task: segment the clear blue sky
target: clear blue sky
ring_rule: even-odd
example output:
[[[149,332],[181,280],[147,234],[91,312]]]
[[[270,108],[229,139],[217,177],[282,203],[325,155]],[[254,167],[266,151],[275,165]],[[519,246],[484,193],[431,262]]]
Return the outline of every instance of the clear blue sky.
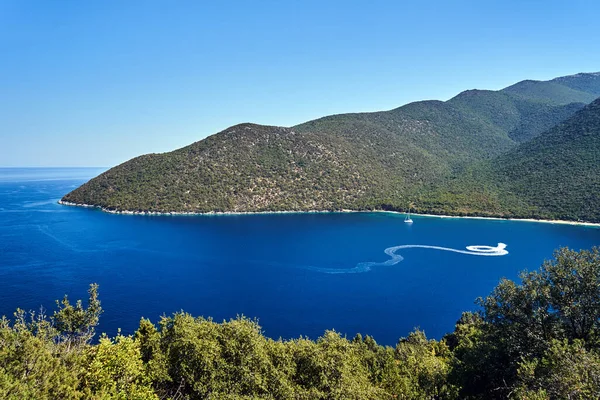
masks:
[[[236,123],[247,122],[288,126],[329,114],[390,109],[415,100],[430,99],[446,100],[466,88],[498,89],[523,79],[546,79],[574,73],[600,71],[600,44],[598,27],[599,1],[359,1],[108,1],[50,1],[0,0],[0,166],[111,166],[143,153],[169,151],[208,136]]]

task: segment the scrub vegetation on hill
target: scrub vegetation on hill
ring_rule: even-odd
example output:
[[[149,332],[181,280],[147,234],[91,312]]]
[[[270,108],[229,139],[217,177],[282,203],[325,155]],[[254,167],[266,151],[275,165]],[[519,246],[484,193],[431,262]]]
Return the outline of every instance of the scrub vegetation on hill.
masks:
[[[554,219],[600,221],[600,98],[566,121],[545,133],[494,159],[474,165],[455,179],[438,184],[435,190],[424,195],[422,204],[425,208],[440,209],[447,213],[467,213],[471,210],[484,209],[490,214],[501,214],[505,216],[528,217],[538,217]],[[477,202],[486,206],[478,207]]]
[[[113,168],[66,195],[62,200],[69,203],[94,205],[113,211],[156,212],[233,212],[382,209],[404,211],[411,202],[419,212],[600,221],[597,192],[599,134],[598,101],[584,105],[600,95],[600,74],[579,74],[546,82],[524,81],[500,91],[468,90],[447,101],[422,101],[384,112],[332,115],[290,128],[240,124],[174,152],[140,156]]]
[[[577,252],[564,248],[557,251],[553,260],[545,262],[539,270],[522,273],[522,284],[503,279],[488,297],[478,300],[480,311],[463,313],[452,332],[440,340],[427,339],[424,332],[415,330],[392,347],[377,344],[374,338],[358,334],[350,340],[334,331],[327,331],[318,339],[275,340],[265,337],[256,321],[242,317],[219,323],[182,312],[163,317],[157,325],[143,318],[134,336],[101,337],[96,342],[91,341],[102,310],[95,284],[90,287],[87,307],[81,302],[72,304],[65,296],[52,316],[18,310],[13,319],[0,319],[0,399],[246,399],[367,400],[374,399],[591,399],[600,397],[600,252],[598,248]]]

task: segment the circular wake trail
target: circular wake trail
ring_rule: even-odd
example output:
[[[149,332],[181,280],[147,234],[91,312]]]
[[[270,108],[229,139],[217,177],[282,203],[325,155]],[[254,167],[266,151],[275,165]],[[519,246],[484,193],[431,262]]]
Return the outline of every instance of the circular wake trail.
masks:
[[[383,251],[391,258],[383,262],[365,262],[359,263],[352,269],[323,268],[308,266],[304,268],[319,272],[331,274],[363,273],[370,271],[372,267],[383,266],[392,266],[400,262],[404,259],[401,255],[396,253],[399,249],[420,248],[439,250],[477,256],[503,256],[507,254],[506,244],[499,242],[497,246],[473,245],[467,246],[465,250],[442,247],[438,246],[424,245],[400,245],[387,248]]]

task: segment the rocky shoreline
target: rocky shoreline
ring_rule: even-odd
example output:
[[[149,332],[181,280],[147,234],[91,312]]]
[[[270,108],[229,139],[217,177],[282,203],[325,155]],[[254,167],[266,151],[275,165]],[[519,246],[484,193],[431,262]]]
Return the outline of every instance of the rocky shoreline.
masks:
[[[318,210],[296,211],[266,211],[244,212],[217,212],[213,211],[209,212],[160,212],[144,211],[112,210],[98,205],[82,204],[59,200],[58,204],[69,206],[100,209],[104,212],[113,214],[130,215],[153,216],[215,216],[238,215],[285,214],[329,213],[341,213],[364,212],[362,213],[374,212],[396,214],[405,214],[404,212],[381,210],[352,210],[348,209],[338,210]],[[485,220],[514,221],[573,225],[596,227],[600,227],[600,223],[580,221],[552,220],[543,219],[523,218],[482,217],[478,216],[460,216],[411,213],[415,215],[423,217],[446,218],[480,219]]]

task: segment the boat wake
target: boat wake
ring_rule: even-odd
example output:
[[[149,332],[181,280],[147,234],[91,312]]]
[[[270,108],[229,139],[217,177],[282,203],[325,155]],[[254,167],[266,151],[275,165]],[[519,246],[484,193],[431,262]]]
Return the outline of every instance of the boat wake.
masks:
[[[400,262],[404,259],[397,251],[404,249],[417,248],[421,248],[452,252],[477,256],[503,256],[507,254],[506,244],[499,242],[497,246],[474,245],[466,247],[466,250],[449,248],[437,246],[423,245],[400,245],[387,248],[383,251],[391,258],[382,262],[365,262],[359,263],[353,268],[348,269],[328,268],[324,268],[307,266],[303,268],[318,272],[333,274],[363,273],[370,271],[372,267],[385,266],[392,266]]]

